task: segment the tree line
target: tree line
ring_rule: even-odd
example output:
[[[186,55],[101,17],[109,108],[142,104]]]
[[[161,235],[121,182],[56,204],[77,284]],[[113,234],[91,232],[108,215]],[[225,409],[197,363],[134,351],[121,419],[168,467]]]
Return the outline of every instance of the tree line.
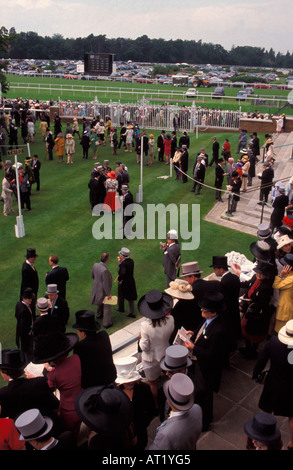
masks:
[[[293,68],[293,55],[289,51],[285,54],[259,47],[245,46],[233,46],[230,51],[218,44],[206,43],[201,40],[186,40],[178,39],[174,40],[156,39],[151,39],[146,35],[133,39],[119,37],[114,39],[107,38],[106,35],[90,35],[83,38],[65,38],[60,34],[55,34],[51,37],[47,36],[41,36],[34,31],[16,33],[15,28],[11,28],[8,33],[8,47],[2,57],[7,58],[17,59],[76,60],[84,60],[84,53],[114,53],[114,61],[126,61],[131,60],[136,62],[204,64],[208,63],[222,65],[236,65],[264,67],[278,67]]]

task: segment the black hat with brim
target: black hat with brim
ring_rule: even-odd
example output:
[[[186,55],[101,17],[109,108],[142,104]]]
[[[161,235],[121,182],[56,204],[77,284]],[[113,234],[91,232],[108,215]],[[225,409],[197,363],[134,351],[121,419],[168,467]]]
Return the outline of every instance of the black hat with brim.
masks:
[[[162,292],[158,290],[151,290],[140,299],[138,303],[138,309],[141,314],[145,317],[152,319],[158,319],[163,317],[169,313],[173,307],[173,298],[168,294]]]
[[[132,403],[126,394],[114,384],[110,384],[108,385],[98,386],[88,388],[80,393],[75,400],[75,408],[78,415],[85,424],[91,429],[105,436],[119,435],[131,424],[133,416],[132,409]]]
[[[76,321],[72,326],[72,328],[82,331],[96,331],[100,329],[100,323],[95,320],[95,314],[93,311],[87,310],[81,310],[76,312],[75,317],[76,315]]]
[[[36,364],[41,364],[54,361],[61,358],[66,356],[74,347],[78,340],[78,335],[75,333],[69,333],[54,332],[38,336],[35,339],[35,346],[33,354],[32,362]]]

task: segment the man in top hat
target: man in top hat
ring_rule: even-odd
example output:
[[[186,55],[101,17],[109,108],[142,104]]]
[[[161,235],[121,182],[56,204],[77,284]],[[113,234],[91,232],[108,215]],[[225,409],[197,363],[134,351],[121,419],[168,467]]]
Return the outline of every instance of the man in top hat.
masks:
[[[159,162],[162,161],[163,163],[164,159],[164,146],[165,134],[165,130],[162,130],[160,135],[158,136],[157,141],[158,156],[158,160]]]
[[[66,300],[66,284],[69,279],[69,274],[67,268],[59,265],[59,257],[53,254],[49,256],[49,263],[51,267],[51,271],[46,273],[45,281],[46,285],[51,284],[56,284],[59,291],[61,297]]]
[[[263,240],[265,242],[270,245],[273,255],[274,256],[277,246],[277,242],[272,236],[272,229],[269,223],[263,222],[262,223],[258,225],[257,236],[259,240]]]
[[[261,174],[258,174],[258,177],[261,181],[259,197],[259,202],[260,206],[263,202],[268,202],[268,197],[270,192],[273,185],[274,172],[269,162],[264,162],[263,165],[263,170]]]
[[[215,169],[215,186],[217,189],[215,196],[216,200],[218,200],[220,202],[224,202],[222,199],[221,191],[224,178],[224,177],[226,174],[223,168],[224,163],[225,163],[223,158],[219,158],[217,161]]]
[[[131,224],[130,222],[133,218],[133,212],[131,206],[134,202],[133,196],[130,190],[129,189],[128,185],[124,184],[121,187],[123,202],[123,238],[127,238],[127,237],[131,232]],[[126,207],[130,206],[128,209]]]
[[[234,351],[237,347],[237,343],[241,335],[241,323],[239,308],[240,280],[238,276],[229,270],[228,262],[226,256],[214,256],[212,265],[209,267],[212,267],[216,276],[220,279],[221,292],[223,293],[226,307],[222,314],[225,321],[228,335],[228,344],[229,342],[228,352]]]
[[[173,375],[178,373],[187,375],[192,380],[194,387],[194,403],[200,405],[203,413],[203,430],[206,430],[205,421],[205,390],[196,379],[192,370],[192,362],[189,356],[189,351],[184,345],[172,344],[167,348],[164,356],[160,362],[160,366],[165,375],[165,380],[171,379]],[[170,410],[170,407],[163,392],[163,389],[159,389],[159,400],[160,416],[161,422],[167,418]]]
[[[74,346],[73,353],[79,356],[81,364],[81,384],[83,389],[95,386],[109,384],[114,382],[116,378],[116,369],[113,362],[113,358],[112,349],[108,333],[105,330],[99,331],[100,325],[95,319],[95,312],[88,310],[81,310],[75,313],[76,321],[72,327],[77,330],[80,341]]]
[[[32,329],[35,319],[35,313],[32,309],[31,305],[34,298],[34,295],[31,288],[27,288],[23,291],[21,300],[16,304],[15,311],[15,317],[17,321],[16,330],[16,344],[18,348],[20,348],[23,360],[27,363],[29,363],[31,359],[33,350],[33,344]]]
[[[219,155],[219,141],[218,143],[217,139],[215,135],[212,139],[212,159],[209,165],[209,166],[213,166],[212,165],[214,161],[216,165],[218,163]]]
[[[22,266],[21,277],[21,283],[20,296],[22,296],[23,291],[27,288],[31,288],[35,298],[33,305],[34,310],[35,300],[36,300],[39,286],[39,280],[37,271],[35,267],[35,263],[38,256],[34,248],[27,249],[26,258]]]
[[[38,335],[43,335],[52,332],[60,331],[65,334],[66,328],[64,324],[57,315],[52,315],[49,313],[50,307],[48,299],[44,297],[37,299],[36,307],[40,315],[35,319],[32,329],[33,338],[35,339]]]
[[[164,421],[157,429],[154,440],[148,450],[196,450],[196,445],[202,430],[202,411],[199,405],[194,403],[194,386],[192,381],[187,375],[178,373],[172,376],[173,377],[164,384],[164,391],[166,399],[170,406],[172,411],[169,418]]]
[[[203,320],[200,326],[194,333],[190,340],[185,342],[185,346],[192,352],[192,357],[194,368],[195,377],[205,390],[206,396],[206,423],[212,422],[213,416],[213,392],[218,392],[220,387],[222,371],[226,361],[227,341],[227,334],[226,325],[222,316],[222,312],[225,307],[223,294],[219,292],[211,292],[207,291],[205,296],[200,302],[201,309]]]
[[[68,321],[70,316],[70,312],[68,304],[66,300],[59,295],[59,291],[56,284],[48,284],[46,293],[45,298],[49,299],[49,315],[56,315],[59,319],[62,324],[66,327]]]
[[[34,180],[34,184],[35,182],[37,186],[36,189],[38,192],[40,189],[40,175],[41,163],[39,159],[37,154],[35,154],[33,155],[32,164],[32,168]]]
[[[44,416],[41,413],[37,408],[33,408],[26,411],[16,418],[15,425],[20,434],[19,440],[23,442],[27,442],[36,450],[77,450],[77,443],[74,434],[70,431],[65,431],[54,438],[53,427],[53,421],[50,417]]]
[[[195,192],[196,186],[198,191],[194,194],[199,195],[203,184],[204,183],[206,166],[203,159],[201,154],[199,154],[193,168],[193,176],[194,180],[193,187],[192,186],[191,192]]]
[[[111,305],[103,303],[106,296],[109,300],[111,298],[112,280],[112,276],[107,266],[109,262],[110,258],[108,253],[102,253],[99,263],[94,263],[91,272],[91,276],[93,280],[93,284],[91,294],[90,303],[97,306],[97,318],[103,318],[103,326],[106,328],[112,326],[111,315]]]
[[[35,407],[39,409],[43,414],[52,418],[56,427],[60,427],[60,422],[57,413],[59,402],[50,389],[47,382],[46,378],[42,376],[28,379],[24,377],[24,370],[26,363],[22,360],[20,351],[16,349],[4,349],[0,357],[0,371],[2,378],[9,384],[0,389],[0,401],[1,405],[0,409],[1,417],[8,417],[14,420],[22,413],[27,410]]]
[[[237,171],[233,171],[232,174],[232,179],[229,186],[229,191],[230,189],[231,193],[229,196],[228,210],[226,213],[229,217],[233,216],[233,212],[236,212],[238,201],[239,203],[240,197],[240,190],[242,183],[241,177]]]
[[[285,214],[285,210],[288,205],[288,195],[285,194],[285,186],[283,182],[279,182],[279,194],[274,200],[272,205],[272,209],[270,221],[270,225],[272,230],[272,232],[277,231],[282,224],[282,220],[283,220]]]
[[[177,276],[177,270],[180,268],[181,254],[180,246],[178,242],[178,234],[176,230],[172,229],[167,233],[166,243],[160,245],[164,249],[163,254],[163,265],[166,278],[167,287],[169,287],[170,282],[175,280]]]
[[[134,277],[134,261],[130,257],[130,252],[128,248],[122,247],[119,252],[118,261],[118,306],[117,311],[124,312],[124,301],[128,299],[129,308],[129,312],[128,317],[136,318],[134,301],[137,300],[137,294],[136,285]]]

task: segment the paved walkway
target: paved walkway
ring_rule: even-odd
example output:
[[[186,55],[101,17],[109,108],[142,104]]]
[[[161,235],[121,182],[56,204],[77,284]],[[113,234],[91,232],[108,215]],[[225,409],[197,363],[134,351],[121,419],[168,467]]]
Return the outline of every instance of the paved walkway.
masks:
[[[263,387],[251,379],[255,360],[246,360],[236,351],[231,358],[229,367],[224,370],[222,381],[219,393],[214,394],[214,419],[209,431],[202,433],[197,446],[198,450],[246,450],[246,436],[243,430],[244,423],[252,418],[253,414],[259,410],[258,401]],[[207,221],[225,226],[235,230],[255,235],[261,216],[261,207],[257,205],[259,192],[259,180],[254,178],[252,189],[243,195],[237,206],[237,212],[233,218],[228,218],[225,214],[228,204],[217,203],[206,217]],[[293,173],[293,162],[291,158],[292,146],[287,145],[293,143],[293,133],[288,134],[282,134],[275,139],[275,147],[283,145],[276,149],[275,176],[274,181],[286,178],[285,185]],[[110,336],[114,350],[118,345],[131,338],[137,338],[142,318]],[[286,448],[289,438],[287,418],[278,417],[278,423],[282,433],[282,438]],[[126,348],[115,353],[115,357],[130,354],[135,354],[137,350],[137,342],[135,341]],[[160,423],[156,417],[149,427],[149,445],[154,437],[156,428]],[[265,207],[263,220],[269,220],[270,214],[270,208]],[[223,197],[227,201],[227,194]]]

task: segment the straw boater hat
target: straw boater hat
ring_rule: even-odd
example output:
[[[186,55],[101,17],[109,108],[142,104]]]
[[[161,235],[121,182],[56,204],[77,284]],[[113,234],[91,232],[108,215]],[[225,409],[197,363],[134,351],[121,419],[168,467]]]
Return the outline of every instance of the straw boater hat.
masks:
[[[19,439],[21,441],[29,441],[34,439],[38,439],[49,434],[53,427],[53,420],[50,418],[42,415],[38,409],[30,409],[19,415],[15,422],[15,425],[18,430],[20,434]]]
[[[137,360],[137,358],[132,356],[129,356],[125,357],[117,358],[114,362],[114,364],[116,368],[117,374],[116,383],[119,384],[128,383],[136,381],[141,379],[142,378],[136,368]]]
[[[284,344],[292,346],[293,344],[293,320],[290,320],[279,330],[278,335],[278,339]]]
[[[265,412],[260,412],[254,414],[253,420],[246,422],[244,426],[245,433],[252,439],[265,444],[269,444],[279,440],[281,436],[280,430],[277,427],[277,420],[275,416],[269,413]]]
[[[182,279],[175,279],[175,281],[171,281],[169,285],[169,288],[165,289],[165,292],[173,297],[177,299],[181,299],[190,300],[194,299],[194,296],[192,292],[192,286],[186,281]]]
[[[183,411],[190,409],[194,403],[194,386],[192,380],[185,374],[178,373],[174,375],[173,374],[172,378],[164,383],[163,387],[166,398],[170,404],[176,408],[176,410]]]
[[[203,273],[203,271],[199,270],[198,263],[196,262],[190,262],[182,264],[182,274],[179,276],[182,277],[196,275]]]
[[[173,307],[173,298],[169,295],[158,290],[151,290],[140,299],[138,303],[138,309],[142,316],[151,319],[159,319],[165,316],[170,312]]]
[[[110,436],[114,434],[119,435],[129,426],[132,421],[133,416],[132,409],[132,404],[127,395],[114,384],[108,384],[110,385],[105,385],[87,388],[78,395],[75,400],[75,408],[78,415],[85,424],[92,430],[105,436]]]
[[[167,347],[165,352],[165,356],[161,359],[160,364],[161,369],[165,371],[172,371],[179,370],[190,367],[192,365],[192,361],[189,357],[189,351],[185,346],[181,345],[174,344],[168,347]]]
[[[280,249],[286,245],[290,244],[293,245],[293,241],[292,239],[287,236],[289,235],[285,235],[281,237],[278,240],[277,250],[278,249]]]

